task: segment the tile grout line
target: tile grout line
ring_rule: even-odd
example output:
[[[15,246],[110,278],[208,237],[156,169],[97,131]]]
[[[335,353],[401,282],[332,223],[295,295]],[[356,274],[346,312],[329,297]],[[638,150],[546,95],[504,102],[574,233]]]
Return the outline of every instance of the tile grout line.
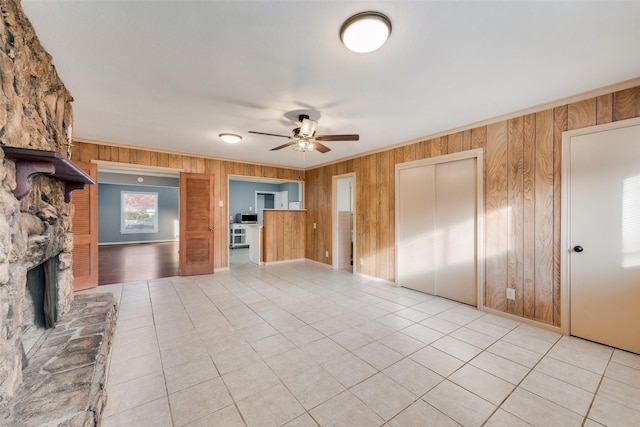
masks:
[[[583,419],[582,427],[584,426],[589,419],[589,415],[597,397],[601,386],[606,374],[606,372],[612,360],[615,353],[615,349],[614,348],[608,359],[607,364],[600,377],[600,379],[594,393],[586,413]]]
[[[160,346],[157,329],[153,299],[151,298],[151,294],[149,285],[149,281],[146,281],[147,285],[147,291],[150,303],[155,335],[158,349],[158,353],[162,370],[162,374],[166,397],[169,414],[171,421],[172,427],[176,425],[175,424],[173,410],[169,396],[169,392],[166,377],[163,356],[161,351]],[[171,285],[173,288],[173,284],[171,281]]]
[[[515,391],[519,389],[521,385],[525,380],[535,369],[538,365],[558,343],[562,337],[558,337],[558,338],[553,344],[542,356],[531,368],[526,367],[528,366],[521,365],[530,370],[527,373],[500,403],[492,413],[485,421],[482,425],[484,426],[497,412],[501,409],[506,412],[520,420],[528,424],[530,424],[517,415],[510,412],[505,409],[502,409],[502,405],[512,396]],[[532,393],[543,399],[548,400],[545,397]],[[517,328],[517,327],[512,329],[509,333]],[[504,336],[498,340],[498,341],[505,337]],[[511,361],[515,363],[520,363]],[[509,334],[507,333],[505,336]]]
[[[209,351],[207,350],[208,357],[211,361],[220,379],[233,403],[232,403],[237,412],[245,426],[248,426],[248,422],[246,420],[244,415],[240,409],[235,398],[229,389],[229,388],[223,377],[223,376]],[[229,320],[220,310],[215,304],[215,303],[206,292],[203,291],[208,300],[212,303],[218,312],[229,321]],[[202,419],[211,414],[208,414],[199,419]],[[223,408],[219,408],[218,410],[225,409]],[[199,285],[198,284],[198,288],[201,289]],[[218,412],[214,411],[213,413]]]

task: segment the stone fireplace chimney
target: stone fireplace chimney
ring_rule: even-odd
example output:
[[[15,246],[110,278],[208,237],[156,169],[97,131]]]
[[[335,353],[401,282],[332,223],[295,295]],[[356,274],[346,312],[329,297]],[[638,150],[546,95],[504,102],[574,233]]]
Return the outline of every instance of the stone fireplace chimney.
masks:
[[[24,14],[19,0],[0,3],[0,132],[0,408],[6,405],[9,398],[14,394],[22,379],[23,335],[23,309],[29,293],[26,289],[27,272],[49,260],[55,273],[55,318],[61,319],[70,308],[73,298],[73,277],[71,269],[73,238],[71,231],[71,218],[73,207],[65,201],[65,183],[53,177],[41,175],[30,178],[32,191],[20,200],[14,193],[17,186],[15,156],[11,157],[5,147],[28,148],[66,154],[66,130],[73,120],[71,104],[73,99],[58,76],[50,56],[40,44],[33,28]]]

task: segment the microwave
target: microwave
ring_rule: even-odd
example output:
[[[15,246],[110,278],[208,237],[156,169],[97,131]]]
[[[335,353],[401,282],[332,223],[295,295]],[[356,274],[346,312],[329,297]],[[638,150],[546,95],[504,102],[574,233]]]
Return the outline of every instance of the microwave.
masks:
[[[237,223],[250,224],[257,223],[258,221],[258,215],[255,213],[237,213],[235,217],[235,222]]]

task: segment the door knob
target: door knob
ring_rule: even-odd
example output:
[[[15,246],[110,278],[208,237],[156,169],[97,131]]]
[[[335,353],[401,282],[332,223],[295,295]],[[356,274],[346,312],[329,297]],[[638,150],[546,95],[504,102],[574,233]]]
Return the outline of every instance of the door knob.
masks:
[[[214,232],[214,228],[210,228],[209,230],[210,232]]]
[[[578,245],[577,245],[573,247],[573,250],[578,253],[582,252],[585,249],[582,246]]]

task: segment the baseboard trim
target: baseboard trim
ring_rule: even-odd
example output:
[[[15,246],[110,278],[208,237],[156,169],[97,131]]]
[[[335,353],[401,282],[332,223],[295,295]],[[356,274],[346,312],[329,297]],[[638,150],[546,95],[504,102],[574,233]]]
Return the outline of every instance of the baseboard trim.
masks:
[[[359,277],[370,280],[375,282],[382,283],[396,287],[401,287],[394,282],[393,282],[380,278],[373,276],[372,276],[357,272],[353,272],[353,274]]]
[[[261,265],[272,265],[289,263],[296,262],[306,261],[308,259],[303,258],[300,258],[296,259],[286,260],[278,261],[266,262],[262,262]]]
[[[112,246],[123,245],[132,244],[153,243],[176,243],[180,241],[178,240],[146,240],[144,241],[139,241],[117,242],[108,242],[98,243],[98,246]]]
[[[541,322],[531,319],[525,318],[508,313],[497,310],[483,306],[480,310],[490,314],[492,314],[512,320],[527,324],[533,326],[553,332],[563,334],[560,327]]]

